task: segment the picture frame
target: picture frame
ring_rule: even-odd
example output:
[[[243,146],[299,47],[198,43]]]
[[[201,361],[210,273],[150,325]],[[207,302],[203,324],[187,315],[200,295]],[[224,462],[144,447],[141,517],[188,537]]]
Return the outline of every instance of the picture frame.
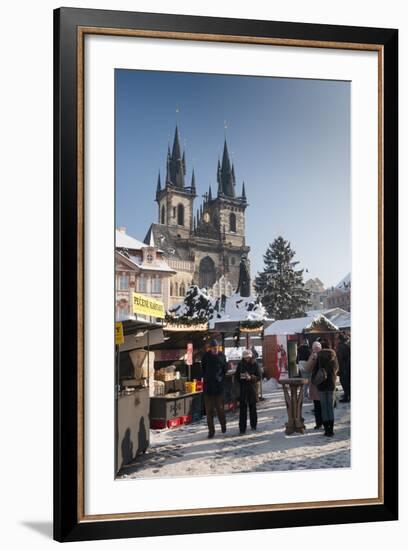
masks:
[[[397,413],[398,375],[397,371],[398,297],[397,287],[398,205],[398,30],[390,29],[281,22],[68,8],[61,8],[54,11],[54,362],[54,539],[61,542],[69,541],[258,529],[360,522],[398,520],[398,424]],[[283,503],[252,506],[242,504],[221,508],[178,509],[143,513],[111,513],[94,515],[85,513],[86,480],[84,474],[84,455],[86,443],[84,382],[85,378],[84,319],[87,303],[84,293],[84,268],[87,251],[84,235],[88,227],[85,212],[85,169],[87,158],[85,147],[84,102],[84,38],[91,34],[129,38],[134,37],[161,40],[215,42],[221,46],[228,43],[286,47],[343,50],[355,52],[372,51],[378,56],[378,295],[371,298],[378,306],[378,421],[375,425],[378,436],[378,495],[374,498]]]

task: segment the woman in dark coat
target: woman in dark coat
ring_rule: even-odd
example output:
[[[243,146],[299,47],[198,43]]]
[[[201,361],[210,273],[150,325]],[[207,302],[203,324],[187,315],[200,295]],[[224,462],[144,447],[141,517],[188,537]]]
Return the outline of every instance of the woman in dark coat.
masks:
[[[257,385],[261,378],[259,368],[255,359],[253,358],[251,350],[247,349],[243,351],[241,362],[238,365],[235,374],[235,379],[240,388],[240,405],[239,428],[240,434],[244,434],[246,432],[247,424],[247,411],[249,407],[250,425],[252,430],[256,430],[257,424],[257,412],[256,408],[257,396]]]
[[[312,384],[316,378],[319,369],[323,370],[325,374],[325,379],[319,383],[316,383],[319,393],[321,408],[322,419],[325,430],[324,435],[330,437],[334,435],[333,426],[334,428],[334,409],[333,405],[334,399],[334,394],[336,387],[337,373],[339,369],[338,361],[335,352],[330,347],[328,340],[321,340],[322,349],[318,355],[317,360],[312,372]]]

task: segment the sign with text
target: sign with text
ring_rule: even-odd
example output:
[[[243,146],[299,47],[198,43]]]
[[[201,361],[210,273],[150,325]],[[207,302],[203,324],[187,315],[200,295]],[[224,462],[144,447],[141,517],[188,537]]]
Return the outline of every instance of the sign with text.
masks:
[[[115,327],[115,343],[116,345],[120,345],[124,343],[124,339],[123,326],[122,322],[116,322]]]
[[[164,304],[160,301],[146,296],[138,293],[133,293],[133,313],[138,314],[164,319],[165,315]]]

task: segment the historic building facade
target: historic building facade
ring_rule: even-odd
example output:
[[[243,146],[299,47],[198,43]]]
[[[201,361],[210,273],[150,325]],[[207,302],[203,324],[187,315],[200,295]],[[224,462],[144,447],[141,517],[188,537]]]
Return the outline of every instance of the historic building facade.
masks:
[[[117,228],[115,241],[115,262],[116,320],[122,321],[133,317],[132,294],[135,292],[155,298],[163,302],[166,310],[170,305],[170,291],[171,277],[175,274],[175,270],[171,268],[165,260],[162,252],[155,247],[153,242],[143,243],[127,234],[125,228]]]
[[[247,257],[250,250],[245,241],[245,212],[248,205],[243,182],[241,193],[237,196],[235,171],[225,139],[222,158],[217,167],[217,192],[213,194],[211,184],[199,207],[196,211],[193,203],[197,197],[197,191],[194,170],[191,175],[190,185],[186,185],[186,167],[185,152],[181,151],[179,131],[176,127],[172,150],[168,147],[166,166],[166,176],[162,186],[161,176],[159,171],[155,200],[158,206],[157,222],[151,225],[145,239],[145,243],[153,242],[164,254],[169,266],[177,272],[170,281],[170,300],[172,304],[179,302],[191,283],[197,284],[202,288],[206,288],[215,296],[222,294],[231,295],[238,286],[240,258]]]

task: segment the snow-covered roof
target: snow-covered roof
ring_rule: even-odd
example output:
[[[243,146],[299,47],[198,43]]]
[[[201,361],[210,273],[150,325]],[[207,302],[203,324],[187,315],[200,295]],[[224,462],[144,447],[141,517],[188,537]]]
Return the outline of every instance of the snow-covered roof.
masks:
[[[142,258],[132,255],[124,254],[120,251],[115,251],[119,256],[130,264],[136,267],[142,271],[154,272],[175,273],[174,269],[170,268],[166,261],[162,259],[157,259],[152,263],[143,262]]]
[[[214,324],[219,322],[219,323],[231,321],[239,322],[244,321],[262,321],[267,318],[266,311],[261,302],[257,300],[254,296],[244,297],[237,293],[225,299],[225,307],[216,313],[210,323],[210,328],[214,328]]]
[[[319,315],[323,315],[338,327],[339,329],[348,328],[351,326],[351,313],[341,308],[337,307],[336,308],[315,310],[311,310],[305,313],[310,317],[315,317]]]
[[[117,248],[123,248],[139,250],[148,246],[148,245],[140,241],[120,230],[116,229],[115,244]]]
[[[278,320],[271,324],[264,332],[265,336],[270,335],[288,335],[299,334],[306,330],[311,328],[312,324],[322,322],[326,324],[329,329],[334,330],[338,330],[338,327],[331,322],[328,318],[321,314],[315,316],[309,315],[304,317],[284,320]]]
[[[347,289],[350,287],[351,279],[351,273],[348,273],[336,286],[335,288],[343,290]]]

